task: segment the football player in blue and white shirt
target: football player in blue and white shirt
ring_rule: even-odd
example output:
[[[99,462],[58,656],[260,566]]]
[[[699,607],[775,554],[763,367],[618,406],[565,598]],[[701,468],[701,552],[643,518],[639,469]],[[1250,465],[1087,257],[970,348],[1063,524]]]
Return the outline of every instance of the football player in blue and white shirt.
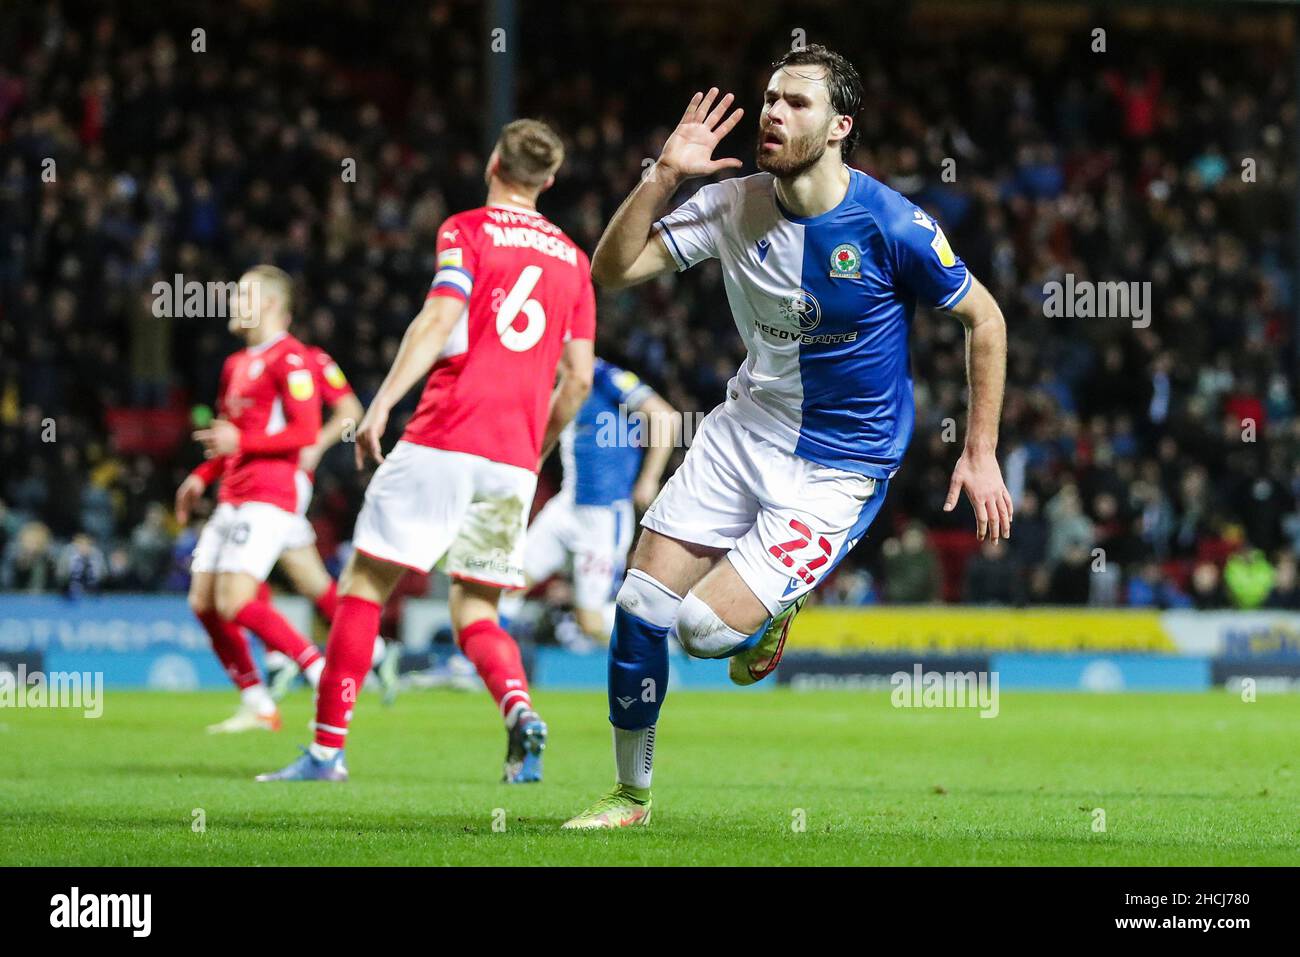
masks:
[[[964,490],[975,512],[978,536],[995,540],[1010,533],[1012,506],[995,453],[1005,376],[1006,328],[999,307],[951,249],[938,223],[898,193],[843,162],[852,150],[862,90],[856,71],[845,59],[821,46],[808,46],[774,63],[759,121],[756,175],[706,185],[667,216],[663,210],[684,180],[741,166],[737,159],[713,159],[714,149],[742,118],[730,95],[696,94],[662,152],[606,228],[592,260],[593,279],[615,289],[718,258],[730,307],[748,354],[720,405],[704,420],[683,463],[645,515],[631,567],[618,595],[609,666],[610,721],[614,726],[617,786],[565,827],[612,827],[648,823],[655,724],[667,685],[669,631],[692,656],[730,659],[729,674],[739,684],[756,682],[776,668],[791,620],[810,592],[866,533],[911,438],[914,415],[907,340],[916,304],[949,311],[967,327],[969,426],[944,507],[951,510]]]
[[[559,444],[563,470],[562,488],[545,505],[529,527],[523,565],[528,588],[571,565],[577,625],[592,639],[604,643],[610,635],[614,616],[614,583],[622,577],[633,538],[635,514],[646,510],[659,491],[662,474],[674,448],[679,424],[676,410],[636,375],[598,357],[595,362],[592,390],[576,416],[561,434]],[[521,591],[508,607],[516,610],[523,603]]]

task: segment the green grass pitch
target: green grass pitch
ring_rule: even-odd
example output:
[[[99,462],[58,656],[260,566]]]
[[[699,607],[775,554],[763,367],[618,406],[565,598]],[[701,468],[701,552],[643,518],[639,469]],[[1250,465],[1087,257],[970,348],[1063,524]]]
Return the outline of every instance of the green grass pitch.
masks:
[[[598,796],[612,780],[610,735],[602,693],[541,692],[536,697],[552,731],[543,785],[507,786],[498,782],[505,738],[486,694],[410,692],[388,710],[367,692],[355,719],[349,784],[255,784],[252,775],[284,765],[308,739],[309,694],[298,691],[285,702],[283,732],[207,737],[203,727],[233,710],[232,693],[107,692],[103,717],[91,721],[72,711],[0,710],[0,865],[442,865],[817,864],[988,865],[1300,865],[1299,696],[1275,696],[1248,703],[1226,693],[1114,695],[1003,693],[999,717],[982,720],[975,711],[894,709],[886,693],[841,692],[724,694],[680,691],[669,696],[659,730],[653,825],[614,833],[560,832],[559,823]],[[1093,830],[1097,807],[1105,811],[1105,831]],[[195,811],[201,808],[205,831],[194,831]]]

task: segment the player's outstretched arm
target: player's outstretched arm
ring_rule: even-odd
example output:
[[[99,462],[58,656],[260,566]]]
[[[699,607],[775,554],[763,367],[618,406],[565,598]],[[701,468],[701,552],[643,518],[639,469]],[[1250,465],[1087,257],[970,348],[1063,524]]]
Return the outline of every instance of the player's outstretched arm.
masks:
[[[358,468],[363,468],[367,457],[383,463],[381,444],[390,411],[415,384],[426,376],[442,351],[464,308],[464,301],[458,298],[436,295],[428,300],[406,330],[393,364],[357,428],[355,456]]]
[[[951,311],[967,326],[967,375],[969,387],[968,422],[965,446],[954,470],[944,509],[950,512],[956,505],[963,488],[976,514],[978,539],[1010,537],[1013,510],[1011,498],[1003,480],[996,454],[999,421],[1004,393],[1007,346],[1006,324],[998,305],[989,292],[972,275],[972,289]]]
[[[671,404],[657,394],[651,394],[637,410],[647,416],[649,428],[642,465],[633,489],[633,501],[636,508],[644,513],[658,493],[661,478],[676,445],[680,431],[681,417]]]
[[[718,88],[711,88],[707,94],[696,92],[675,130],[668,138],[656,163],[647,169],[640,182],[620,207],[604,231],[592,258],[592,278],[599,285],[615,289],[630,286],[674,269],[675,263],[662,240],[654,236],[652,229],[654,222],[684,180],[742,166],[740,159],[731,158],[714,160],[713,153],[719,143],[735,126],[744,114],[742,108],[725,115],[734,98],[730,92],[715,104]]]
[[[177,489],[174,508],[177,521],[182,525],[187,524],[194,507],[210,485],[224,474],[227,461],[225,456],[216,456],[206,459],[191,472]]]
[[[191,472],[178,488],[175,497],[174,510],[177,521],[182,525],[187,524],[196,504],[201,498],[206,488],[206,483],[198,476]]]
[[[314,471],[327,451],[340,441],[347,429],[357,427],[364,414],[364,408],[354,393],[349,392],[338,400],[330,410],[330,417],[322,426],[316,442],[304,448],[300,456],[299,466],[307,471]]]
[[[572,339],[565,344],[557,369],[557,384],[552,396],[550,411],[542,444],[539,465],[548,457],[563,430],[577,413],[591,392],[594,375],[594,342],[590,339]]]

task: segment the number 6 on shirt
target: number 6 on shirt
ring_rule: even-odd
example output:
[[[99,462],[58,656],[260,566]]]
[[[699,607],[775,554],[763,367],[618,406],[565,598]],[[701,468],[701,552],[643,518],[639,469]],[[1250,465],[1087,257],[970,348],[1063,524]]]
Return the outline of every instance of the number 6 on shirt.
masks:
[[[543,307],[537,300],[528,298],[542,275],[542,266],[530,265],[523,269],[513,288],[502,303],[496,318],[496,328],[503,344],[512,351],[525,352],[539,342],[545,329],[546,319]],[[522,311],[527,320],[527,324],[521,331],[514,328],[515,320]]]

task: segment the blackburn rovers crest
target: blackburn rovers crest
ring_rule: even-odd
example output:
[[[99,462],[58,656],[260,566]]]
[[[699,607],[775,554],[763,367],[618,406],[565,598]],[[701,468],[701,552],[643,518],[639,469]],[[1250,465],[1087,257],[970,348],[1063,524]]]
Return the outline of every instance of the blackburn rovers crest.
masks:
[[[858,248],[849,242],[836,246],[830,256],[830,278],[837,279],[855,279],[860,278],[861,257]]]

